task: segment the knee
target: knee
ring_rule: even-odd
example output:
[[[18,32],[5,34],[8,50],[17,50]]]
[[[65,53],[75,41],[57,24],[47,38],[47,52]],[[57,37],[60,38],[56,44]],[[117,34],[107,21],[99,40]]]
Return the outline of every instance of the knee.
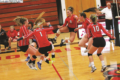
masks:
[[[88,53],[88,57],[91,56],[93,55],[90,53]]]
[[[101,53],[97,53],[97,55],[98,57],[102,55]]]

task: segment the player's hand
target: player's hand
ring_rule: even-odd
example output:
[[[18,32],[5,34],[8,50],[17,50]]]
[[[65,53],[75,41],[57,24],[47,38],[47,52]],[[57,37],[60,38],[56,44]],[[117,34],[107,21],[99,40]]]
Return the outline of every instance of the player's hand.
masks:
[[[74,19],[78,19],[77,14],[76,16],[75,14]]]
[[[73,30],[76,31],[74,32],[78,31],[78,28],[77,28]]]
[[[62,26],[58,25],[58,28],[62,28]]]
[[[111,39],[116,39],[116,37],[112,36]]]
[[[47,24],[48,27],[50,24],[50,22],[45,23]]]

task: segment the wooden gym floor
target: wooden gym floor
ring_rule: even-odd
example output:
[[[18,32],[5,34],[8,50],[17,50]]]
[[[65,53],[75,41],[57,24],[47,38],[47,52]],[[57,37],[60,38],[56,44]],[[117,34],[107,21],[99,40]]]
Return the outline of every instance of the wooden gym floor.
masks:
[[[90,73],[91,69],[91,68],[88,67],[89,63],[87,53],[84,53],[84,48],[79,48],[77,42],[79,41],[76,34],[76,38],[74,42],[75,44],[68,45],[61,47],[57,46],[56,48],[55,46],[55,50],[56,58],[54,63],[55,68],[54,69],[52,65],[48,65],[47,63],[43,62],[42,65],[42,69],[40,70],[32,70],[28,68],[25,61],[26,57],[26,53],[20,52],[21,51],[15,52],[13,52],[0,54],[0,80],[60,80],[60,76],[63,80],[105,80],[105,77],[104,77],[102,72],[100,72],[101,68],[101,63],[97,55],[93,55],[94,59],[94,62],[97,69],[94,73]],[[116,46],[115,47],[112,40],[111,44],[108,40],[106,37],[107,45],[102,53],[103,53],[106,65],[111,65],[115,64],[116,65],[120,63],[120,48]],[[64,33],[62,34],[61,34],[57,41],[58,43],[54,44],[57,45],[60,43],[61,38],[69,37],[69,33]],[[120,80],[118,76],[116,79],[113,77],[110,79],[107,80]],[[49,37],[53,37],[55,35],[53,34],[51,35],[49,35]],[[12,43],[13,47],[17,44],[16,43]],[[61,74],[59,75],[59,77],[57,73]],[[38,58],[37,61],[39,60]],[[56,69],[57,71],[54,70]],[[119,69],[118,72],[119,74]],[[37,65],[36,66],[37,68]]]

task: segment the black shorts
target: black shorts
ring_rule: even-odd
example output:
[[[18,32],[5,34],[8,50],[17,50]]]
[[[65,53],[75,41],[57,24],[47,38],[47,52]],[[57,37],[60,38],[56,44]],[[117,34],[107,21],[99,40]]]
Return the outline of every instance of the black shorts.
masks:
[[[105,47],[106,43],[103,37],[98,37],[100,38],[94,38],[93,41],[93,46],[98,47]]]
[[[24,46],[20,46],[20,51],[26,52],[28,50],[29,46],[30,45],[26,45]]]
[[[72,28],[68,27],[69,31],[70,32],[74,32],[74,29],[76,28]]]
[[[51,51],[52,49],[52,45],[50,43],[50,46],[45,47],[41,48],[40,47],[38,51],[42,54],[48,55],[48,51]]]
[[[106,29],[108,30],[113,29],[113,21],[111,20],[106,19],[105,22],[106,20]]]

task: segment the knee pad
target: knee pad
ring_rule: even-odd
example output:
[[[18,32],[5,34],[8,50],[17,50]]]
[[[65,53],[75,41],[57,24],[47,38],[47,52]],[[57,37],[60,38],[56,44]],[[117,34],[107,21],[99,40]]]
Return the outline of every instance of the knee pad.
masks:
[[[58,28],[57,32],[59,35],[61,33],[59,29]]]
[[[35,59],[37,58],[35,55],[31,56]]]
[[[98,57],[103,54],[99,53],[97,55]]]
[[[93,55],[89,53],[88,52],[88,57]]]
[[[45,53],[45,55],[47,58],[49,54],[47,53]]]

